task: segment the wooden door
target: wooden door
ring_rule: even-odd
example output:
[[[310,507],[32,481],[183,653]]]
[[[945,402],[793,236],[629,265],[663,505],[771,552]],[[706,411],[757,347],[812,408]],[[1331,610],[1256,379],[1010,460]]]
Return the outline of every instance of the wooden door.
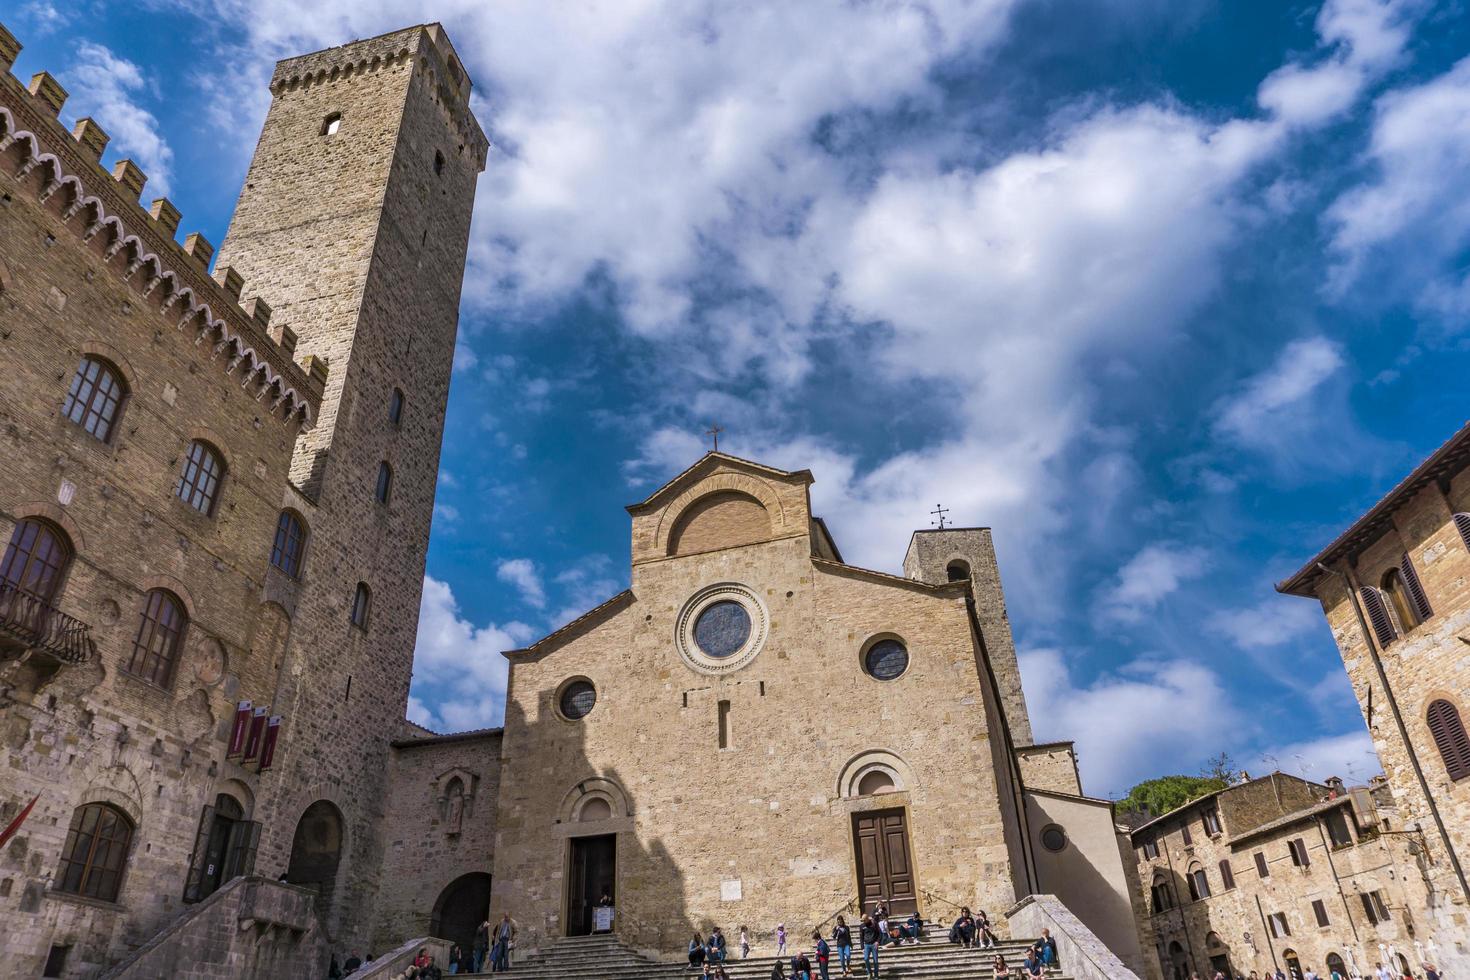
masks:
[[[890,910],[894,915],[905,915],[918,910],[914,876],[912,869],[904,809],[856,813],[853,818],[854,836],[860,903],[864,912],[868,912],[879,899],[886,899]]]
[[[615,835],[571,839],[568,893],[567,936],[589,935],[592,931],[592,913],[603,893],[615,898]]]

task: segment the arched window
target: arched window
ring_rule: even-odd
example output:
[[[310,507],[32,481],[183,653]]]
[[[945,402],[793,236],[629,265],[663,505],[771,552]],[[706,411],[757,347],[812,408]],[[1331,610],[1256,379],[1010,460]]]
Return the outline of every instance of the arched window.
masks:
[[[74,813],[68,832],[58,872],[52,886],[56,891],[112,902],[117,898],[128,858],[133,828],[127,816],[113,806],[102,803],[91,803],[78,808]]]
[[[351,623],[361,629],[367,630],[370,612],[371,595],[370,590],[365,583],[359,582],[356,588],[350,616]]]
[[[1386,572],[1382,581],[1382,590],[1388,598],[1402,633],[1406,633],[1417,627],[1432,614],[1424,592],[1409,557],[1404,555],[1399,566]]]
[[[1466,547],[1470,549],[1470,513],[1457,513],[1453,515],[1454,523]]]
[[[74,374],[63,408],[64,415],[100,441],[109,441],[126,395],[126,388],[120,372],[110,363],[100,358],[88,355],[83,357]]]
[[[337,133],[340,128],[342,117],[340,112],[333,112],[324,117],[320,130],[320,135],[325,136],[331,136]]]
[[[173,594],[161,589],[156,589],[147,593],[131,657],[126,669],[131,673],[164,687],[170,686],[187,623],[187,615],[181,602]]]
[[[403,391],[399,388],[395,387],[392,391],[390,397],[390,403],[388,416],[391,424],[397,426],[401,424],[402,415],[404,406],[405,398]]]
[[[946,570],[947,578],[949,582],[965,581],[969,579],[971,574],[969,564],[963,560],[956,559],[948,563]]]
[[[1174,907],[1172,890],[1164,874],[1160,871],[1153,879],[1151,889],[1152,907],[1154,912],[1160,912]]]
[[[177,496],[202,514],[211,515],[216,505],[221,481],[224,475],[224,467],[221,457],[215,449],[202,441],[194,440],[190,445],[175,491]]]
[[[1191,900],[1196,901],[1209,897],[1211,893],[1207,875],[1202,866],[1195,865],[1190,868],[1187,879]]]
[[[382,461],[379,466],[375,495],[379,503],[387,504],[391,495],[393,473],[389,463]]]
[[[1438,698],[1427,707],[1427,722],[1451,780],[1458,780],[1470,775],[1470,741],[1458,709],[1452,702]]]
[[[888,793],[896,792],[898,788],[892,775],[883,769],[874,768],[862,776],[857,783],[857,796],[870,796]]]
[[[6,586],[29,594],[48,604],[54,598],[71,557],[71,549],[62,531],[50,522],[36,519],[25,519],[15,524],[0,567],[0,581]]]
[[[436,175],[442,175],[445,161],[442,152],[436,150],[434,160],[434,171]]]
[[[271,564],[293,578],[299,578],[306,544],[306,531],[304,523],[297,514],[289,510],[283,510],[280,515],[271,554]]]

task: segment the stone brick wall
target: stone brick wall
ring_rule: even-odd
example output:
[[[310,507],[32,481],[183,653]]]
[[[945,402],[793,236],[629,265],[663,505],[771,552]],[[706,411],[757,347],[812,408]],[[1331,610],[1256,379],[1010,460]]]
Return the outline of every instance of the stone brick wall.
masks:
[[[317,799],[331,802],[344,820],[344,844],[327,918],[341,945],[364,946],[373,927],[388,793],[388,751],[406,706],[476,176],[484,166],[487,145],[467,106],[468,84],[441,29],[431,24],[281,62],[272,81],[273,101],[220,256],[272,301],[274,316],[297,332],[299,354],[323,358],[331,365],[319,424],[296,447],[291,476],[298,489],[283,490],[283,500],[301,508],[311,529],[311,553],[295,604],[280,700],[289,706],[288,728],[282,733],[279,791],[272,800],[261,862],[269,869],[287,868],[297,820]],[[350,624],[349,613],[358,582],[371,589],[371,612],[366,630]],[[393,472],[388,503],[374,499],[379,467],[385,461]],[[403,391],[406,405],[397,425],[388,418],[393,389]],[[323,124],[334,115],[341,121],[330,135]]]
[[[899,806],[906,814],[917,886],[942,898],[1000,912],[1031,887],[1014,792],[1018,773],[998,724],[962,589],[915,582],[813,559],[805,474],[774,475],[711,456],[646,505],[636,505],[633,583],[630,597],[512,657],[498,811],[493,915],[508,910],[519,919],[528,946],[565,931],[566,839],[582,834],[615,833],[620,933],[637,947],[680,950],[692,930],[748,925],[760,946],[780,921],[798,936],[848,903],[856,894],[852,813]],[[723,582],[744,583],[769,612],[769,632],[760,654],[739,670],[700,673],[683,661],[674,640],[681,609],[697,589]],[[800,535],[673,558],[660,558],[660,529],[713,489],[739,489],[766,503],[775,529],[796,528]],[[879,681],[864,673],[860,657],[868,640],[881,634],[901,637],[911,654],[908,670],[895,681]],[[897,773],[898,792],[858,798],[846,778],[864,758],[881,758]],[[597,706],[580,721],[566,721],[555,706],[558,689],[576,676],[593,682]],[[579,823],[578,800],[594,790],[613,799],[612,816]],[[719,747],[719,704],[729,702],[726,748]]]
[[[1425,871],[1437,897],[1435,909],[1421,928],[1459,956],[1470,958],[1470,904],[1466,892],[1466,875],[1470,875],[1470,777],[1452,781],[1427,725],[1427,707],[1437,699],[1449,700],[1470,722],[1470,656],[1470,549],[1454,523],[1454,514],[1470,512],[1470,468],[1466,468],[1469,426],[1454,436],[1436,473],[1394,493],[1384,514],[1328,563],[1337,574],[1318,574],[1309,586],[1321,601],[1397,805],[1402,828],[1421,831],[1430,857]],[[1357,604],[1340,574],[1356,589],[1379,585],[1385,573],[1406,557],[1411,561],[1433,614],[1383,648],[1363,632]]]
[[[492,872],[500,769],[501,732],[495,730],[458,735],[417,737],[394,742],[390,800],[385,815],[386,848],[376,926],[370,946],[375,949],[391,948],[413,937],[432,935],[433,915],[452,884],[463,875]],[[464,789],[462,809],[456,822],[452,799],[447,795],[451,782],[457,778]]]
[[[0,412],[0,435],[7,474],[0,492],[0,535],[7,541],[17,520],[39,516],[63,529],[74,553],[55,605],[90,626],[97,653],[88,663],[53,670],[41,654],[20,662],[19,649],[0,638],[0,816],[6,823],[34,796],[38,802],[19,833],[0,854],[0,959],[16,971],[38,974],[52,945],[69,947],[66,976],[87,976],[136,947],[178,913],[202,808],[228,793],[252,816],[264,777],[225,758],[225,739],[236,698],[271,704],[278,666],[256,640],[271,611],[262,600],[262,585],[298,425],[270,409],[275,395],[257,392],[242,363],[226,374],[237,349],[196,342],[196,319],[180,323],[189,302],[203,302],[307,397],[313,414],[319,390],[254,326],[160,223],[148,215],[60,128],[50,107],[0,72],[5,148],[0,154]],[[134,834],[125,876],[116,903],[74,898],[50,890],[74,810],[90,801],[112,804],[131,821]],[[182,599],[190,617],[172,681],[161,686],[126,672],[146,590],[165,587]],[[128,395],[109,442],[97,440],[60,414],[72,376],[83,354],[100,355],[119,367]],[[172,492],[191,438],[206,439],[222,453],[227,470],[212,517],[200,515]],[[127,244],[111,224],[87,236],[99,215],[63,177],[74,176],[140,244]],[[160,287],[157,266],[138,263],[142,249],[178,277]],[[38,148],[58,160],[27,169]],[[168,308],[183,284],[196,298]]]
[[[1024,783],[1029,788],[1081,795],[1080,777],[1071,741],[1017,747],[1016,752]]]

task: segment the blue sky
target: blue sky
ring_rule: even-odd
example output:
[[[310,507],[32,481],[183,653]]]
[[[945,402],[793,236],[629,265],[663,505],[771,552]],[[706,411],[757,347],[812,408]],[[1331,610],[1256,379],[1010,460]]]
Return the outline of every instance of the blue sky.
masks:
[[[109,156],[132,155],[185,213],[184,227],[220,241],[266,106],[273,59],[431,19],[445,23],[476,83],[477,112],[496,145],[479,190],[410,715],[445,731],[498,723],[505,671],[497,652],[538,636],[626,586],[629,526],[623,508],[698,457],[709,421],[725,426],[722,449],[815,474],[814,501],[851,562],[896,572],[909,534],[940,501],[960,523],[994,526],[1037,737],[1076,737],[1088,790],[1103,796],[1226,750],[1247,766],[1366,778],[1377,765],[1319,609],[1271,589],[1465,421],[1470,330],[1470,22],[1463,0],[1258,0],[637,1],[629,3],[159,0],[144,4],[31,2],[8,6],[5,21],[26,45],[15,73],[53,70],[72,94],[63,116],[95,115],[114,137]]]

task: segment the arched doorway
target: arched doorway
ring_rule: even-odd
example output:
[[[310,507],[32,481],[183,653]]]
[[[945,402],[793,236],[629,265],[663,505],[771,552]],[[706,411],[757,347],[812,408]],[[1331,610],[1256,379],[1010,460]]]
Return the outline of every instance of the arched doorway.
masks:
[[[443,889],[434,904],[430,926],[431,935],[452,941],[465,948],[472,948],[476,928],[488,919],[492,879],[489,873],[473,872],[459,876]]]
[[[1229,958],[1229,949],[1217,933],[1211,930],[1206,937],[1206,954],[1210,961],[1210,970],[1214,973],[1221,973],[1228,977],[1233,975]]]
[[[240,803],[228,794],[218,794],[216,801],[206,851],[205,867],[201,880],[200,898],[206,897],[215,891],[236,872],[228,866],[231,849],[231,842],[244,820],[244,811]]]
[[[1178,941],[1174,941],[1169,944],[1169,957],[1172,968],[1173,980],[1189,980],[1190,967],[1187,955],[1182,945]]]
[[[329,801],[320,800],[310,805],[300,818],[294,835],[287,875],[288,883],[314,888],[320,898],[318,909],[324,913],[331,907],[343,840],[343,821],[339,809]]]
[[[1345,980],[1348,976],[1348,971],[1345,963],[1341,956],[1334,952],[1327,955],[1326,959],[1326,963],[1329,973],[1329,980],[1335,980],[1337,979],[1330,976],[1334,971],[1341,980]]]
[[[1294,980],[1299,980],[1303,975],[1301,965],[1297,953],[1292,949],[1288,949],[1283,952],[1283,959],[1286,965],[1288,976]]]

